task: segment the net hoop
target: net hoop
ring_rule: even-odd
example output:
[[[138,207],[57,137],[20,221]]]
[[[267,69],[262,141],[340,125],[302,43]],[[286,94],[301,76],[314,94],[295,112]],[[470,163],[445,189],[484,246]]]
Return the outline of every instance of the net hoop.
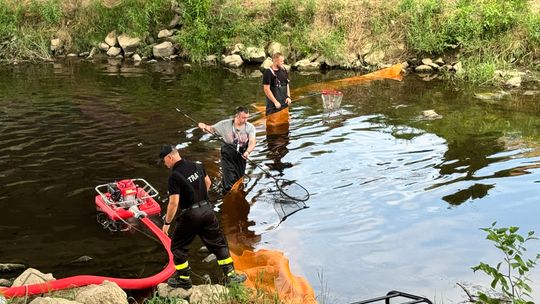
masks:
[[[323,103],[323,107],[328,110],[335,110],[339,108],[343,97],[343,93],[341,91],[333,90],[324,90],[321,92],[321,96]]]
[[[297,201],[304,202],[310,199],[310,195],[307,189],[295,181],[279,178],[281,179],[275,179],[275,182],[278,189],[282,196]],[[289,189],[295,189],[296,191],[294,194],[290,191],[286,191]]]

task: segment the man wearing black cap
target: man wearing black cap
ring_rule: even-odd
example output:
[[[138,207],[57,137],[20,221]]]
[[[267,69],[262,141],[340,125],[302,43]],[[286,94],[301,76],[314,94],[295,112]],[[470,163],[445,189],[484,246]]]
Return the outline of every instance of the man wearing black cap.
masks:
[[[183,159],[176,148],[170,145],[162,146],[159,156],[167,168],[173,169],[168,181],[169,200],[165,217],[165,222],[162,230],[167,235],[171,224],[174,219],[176,224],[171,243],[171,250],[174,256],[174,262],[176,266],[176,271],[167,282],[170,287],[189,289],[192,285],[188,260],[188,250],[195,236],[198,235],[207,248],[217,257],[217,261],[224,271],[226,283],[232,282],[239,283],[246,281],[246,276],[235,272],[232,259],[230,255],[226,240],[220,228],[212,206],[208,201],[207,192],[211,185],[211,181],[204,168],[203,163],[196,163]],[[179,216],[175,217],[179,206],[180,208]]]

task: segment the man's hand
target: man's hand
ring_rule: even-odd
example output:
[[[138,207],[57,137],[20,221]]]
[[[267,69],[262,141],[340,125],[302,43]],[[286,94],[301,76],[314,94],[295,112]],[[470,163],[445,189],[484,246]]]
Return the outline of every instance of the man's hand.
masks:
[[[292,101],[290,97],[287,97],[285,101],[287,104],[288,105],[289,105],[293,102]]]
[[[170,225],[166,225],[164,224],[162,228],[163,233],[167,235],[168,235],[168,230],[169,232]]]
[[[246,151],[242,154],[242,157],[247,160],[249,157],[250,152]]]
[[[278,102],[274,103],[274,104],[276,108],[276,109],[280,109],[281,108],[281,104]]]

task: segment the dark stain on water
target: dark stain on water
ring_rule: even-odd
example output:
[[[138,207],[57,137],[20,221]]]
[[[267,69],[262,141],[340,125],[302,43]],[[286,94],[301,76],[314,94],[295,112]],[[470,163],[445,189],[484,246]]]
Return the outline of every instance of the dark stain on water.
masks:
[[[319,96],[304,99],[292,106],[289,131],[279,136],[266,135],[263,127],[258,127],[258,145],[252,158],[276,176],[298,181],[310,191],[309,208],[296,213],[281,224],[272,195],[273,181],[254,166],[249,166],[246,198],[237,207],[223,204],[219,213],[234,250],[270,248],[284,251],[295,274],[306,277],[318,293],[334,304],[378,296],[395,289],[451,302],[465,298],[454,282],[467,281],[489,284],[488,278],[473,275],[470,267],[482,261],[495,264],[500,258],[478,229],[494,222],[539,231],[537,190],[540,179],[540,95],[528,94],[537,88],[516,89],[498,100],[476,100],[473,95],[487,89],[459,88],[438,81],[424,82],[410,75],[400,82],[390,80],[373,82],[346,88],[340,111],[324,112]],[[186,67],[173,63],[144,64],[137,66],[110,61],[90,63],[68,61],[54,64],[1,66],[0,102],[0,262],[22,263],[60,277],[83,274],[125,277],[149,276],[160,271],[166,262],[162,246],[138,231],[110,233],[97,224],[94,203],[94,186],[121,178],[145,178],[164,195],[168,170],[155,164],[160,144],[181,143],[184,158],[204,161],[215,184],[219,183],[219,143],[203,134],[173,108],[180,107],[197,120],[211,123],[232,115],[235,107],[263,101],[260,77],[250,77],[251,71],[234,71],[218,67]],[[197,250],[202,244],[198,241],[192,246],[191,259],[197,283],[205,273],[217,280],[220,271],[215,265],[201,262],[207,254]],[[312,83],[352,76],[353,72],[333,71],[323,74],[291,74],[292,86],[299,87]],[[423,119],[422,110],[434,109],[442,119]],[[92,258],[84,263],[69,263],[84,255]],[[211,195],[219,203],[223,199],[216,188]],[[531,244],[530,252],[540,251],[538,244]],[[533,281],[540,282],[539,275],[533,275]]]

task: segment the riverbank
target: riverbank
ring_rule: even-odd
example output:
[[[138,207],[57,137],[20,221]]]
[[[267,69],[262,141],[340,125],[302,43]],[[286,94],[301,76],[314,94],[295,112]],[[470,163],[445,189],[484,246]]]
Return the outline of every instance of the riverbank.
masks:
[[[284,0],[271,1],[253,0],[202,1],[168,0],[145,1],[137,0],[30,0],[22,2],[0,0],[0,60],[10,63],[51,60],[59,56],[73,56],[92,57],[99,52],[128,60],[185,60],[191,62],[220,62],[233,67],[245,64],[262,64],[271,52],[278,50],[286,54],[288,63],[305,70],[340,68],[344,69],[373,70],[395,63],[407,61],[412,70],[424,64],[421,59],[441,59],[445,64],[431,67],[444,78],[483,84],[501,83],[517,76],[534,81],[538,64],[540,37],[540,0],[512,0],[456,1],[442,2],[431,0],[354,1]],[[461,68],[455,69],[443,66],[457,64]]]

